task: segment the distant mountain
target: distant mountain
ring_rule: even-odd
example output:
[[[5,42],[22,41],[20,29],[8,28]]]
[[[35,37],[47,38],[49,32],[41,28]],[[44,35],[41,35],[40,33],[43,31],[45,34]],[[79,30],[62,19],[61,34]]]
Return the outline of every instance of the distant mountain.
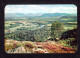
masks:
[[[25,15],[27,15],[27,17],[34,17],[44,15],[41,13],[29,13]]]
[[[41,16],[43,14],[39,13],[30,13],[26,14],[22,13],[6,13],[5,16],[5,18],[14,18],[19,17],[17,18],[28,17],[32,17]]]
[[[77,14],[73,14],[63,13],[48,13],[44,14],[40,17],[50,17],[61,16],[71,15],[75,15]]]
[[[5,16],[5,18],[10,18],[21,17],[25,17],[27,16],[23,13],[6,13]]]
[[[5,13],[5,18],[15,18],[19,17],[17,18],[28,17],[51,17],[60,16],[73,15],[77,15],[75,14],[62,13],[30,13],[26,14],[22,13]]]

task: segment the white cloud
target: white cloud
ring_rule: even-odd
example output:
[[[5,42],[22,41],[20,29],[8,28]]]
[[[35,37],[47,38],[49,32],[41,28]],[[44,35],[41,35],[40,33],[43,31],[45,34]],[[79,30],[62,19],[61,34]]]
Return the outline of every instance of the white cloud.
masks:
[[[8,4],[5,8],[5,13],[53,13],[57,12],[61,13],[59,12],[66,13],[77,13],[77,8],[75,7],[64,7],[60,6],[60,8],[58,4],[58,7],[48,7],[50,6],[46,7],[42,5],[19,5],[15,6],[17,5],[13,6],[15,5],[11,6],[9,5],[8,7]]]

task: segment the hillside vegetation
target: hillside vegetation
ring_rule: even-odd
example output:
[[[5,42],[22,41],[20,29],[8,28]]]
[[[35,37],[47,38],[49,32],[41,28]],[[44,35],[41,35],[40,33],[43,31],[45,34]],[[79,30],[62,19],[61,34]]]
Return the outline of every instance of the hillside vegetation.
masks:
[[[25,41],[19,41],[7,39],[5,39],[5,51],[8,53],[75,53],[76,51],[76,49],[71,47],[65,46],[65,43],[58,43],[54,41],[41,42],[37,42]]]
[[[60,13],[57,13],[53,14],[37,14],[39,15],[35,14],[33,17],[31,13],[30,17],[29,14],[25,15],[24,13],[24,15],[20,14],[17,14],[14,16],[12,17],[8,16],[10,17],[7,16],[5,19],[5,41],[4,39],[5,43],[5,51],[8,53],[75,53],[77,50],[77,36],[76,36],[77,34],[77,17],[76,15],[68,14],[63,14],[63,12],[60,16]],[[22,17],[18,17],[16,15],[21,15],[20,16]],[[12,14],[10,15],[14,15],[15,14]],[[74,37],[75,35],[76,37]],[[73,44],[74,43],[76,44]]]

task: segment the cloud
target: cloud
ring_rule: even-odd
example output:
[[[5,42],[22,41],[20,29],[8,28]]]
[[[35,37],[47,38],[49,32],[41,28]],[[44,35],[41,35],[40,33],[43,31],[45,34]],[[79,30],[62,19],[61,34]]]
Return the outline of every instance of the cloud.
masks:
[[[57,12],[62,13],[77,13],[77,7],[71,6],[70,7],[68,6],[69,7],[63,6],[63,5],[59,7],[59,4],[58,7],[53,5],[54,6],[50,5],[50,8],[48,5],[48,8],[46,4],[46,6],[42,5],[7,5],[5,8],[5,13],[53,13]]]

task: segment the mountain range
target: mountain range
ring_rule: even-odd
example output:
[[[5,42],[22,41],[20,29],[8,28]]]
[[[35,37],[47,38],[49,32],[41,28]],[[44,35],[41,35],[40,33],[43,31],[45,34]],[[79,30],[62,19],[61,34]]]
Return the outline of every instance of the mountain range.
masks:
[[[30,13],[26,14],[22,13],[5,13],[5,18],[15,18],[20,17],[18,18],[23,17],[51,17],[60,16],[73,15],[78,15],[76,14],[63,13]]]

